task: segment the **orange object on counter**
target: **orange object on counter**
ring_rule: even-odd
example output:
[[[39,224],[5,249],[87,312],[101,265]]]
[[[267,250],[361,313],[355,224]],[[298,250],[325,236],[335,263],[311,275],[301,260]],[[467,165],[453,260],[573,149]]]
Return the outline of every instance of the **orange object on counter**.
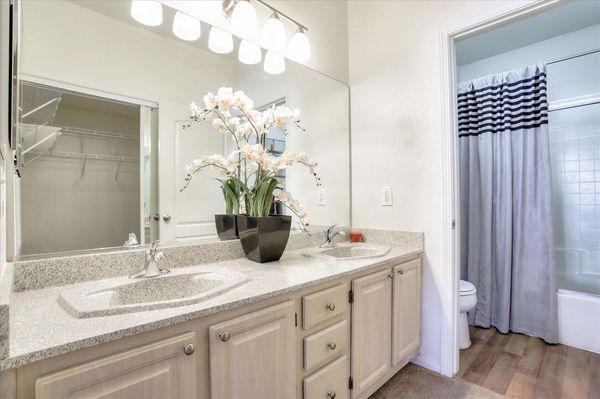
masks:
[[[362,242],[362,234],[361,232],[351,231],[350,234],[350,241],[354,243],[358,242]]]

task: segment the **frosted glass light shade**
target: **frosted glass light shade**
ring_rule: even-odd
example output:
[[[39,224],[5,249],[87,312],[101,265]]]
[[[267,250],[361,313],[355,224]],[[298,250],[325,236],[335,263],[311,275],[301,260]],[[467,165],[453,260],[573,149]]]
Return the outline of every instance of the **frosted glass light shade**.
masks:
[[[268,50],[266,54],[263,67],[264,71],[270,74],[282,74],[285,70],[285,62],[284,58],[280,55],[270,50]]]
[[[210,50],[216,53],[221,54],[227,54],[233,50],[233,40],[232,35],[228,32],[222,30],[213,26],[210,31],[208,45]]]
[[[243,38],[251,38],[256,36],[257,30],[257,18],[255,8],[246,0],[240,0],[236,5],[231,16],[231,26],[234,33]]]
[[[277,15],[278,14],[273,14],[267,21],[262,31],[261,42],[263,47],[277,51],[283,51],[285,47],[286,41],[286,35],[284,26],[282,22]]]
[[[238,57],[239,61],[245,64],[250,64],[250,65],[259,63],[262,59],[262,55],[261,50],[259,46],[253,43],[246,40],[241,40],[239,47]]]
[[[193,41],[199,39],[201,35],[201,28],[200,21],[190,16],[179,11],[177,11],[174,18],[173,25],[173,33],[179,38],[183,40],[189,41]]]
[[[131,5],[130,12],[132,17],[138,22],[148,26],[157,26],[161,24],[163,19],[162,12],[162,5],[158,1],[152,0],[132,0]]]
[[[287,57],[292,60],[299,62],[303,62],[309,60],[311,56],[311,47],[308,38],[302,29],[299,29],[291,38],[288,46]]]

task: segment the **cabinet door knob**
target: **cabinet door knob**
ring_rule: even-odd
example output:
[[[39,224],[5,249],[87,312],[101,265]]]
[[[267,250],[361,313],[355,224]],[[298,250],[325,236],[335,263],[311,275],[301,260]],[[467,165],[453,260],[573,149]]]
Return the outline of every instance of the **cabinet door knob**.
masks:
[[[388,276],[389,279],[393,279],[393,275],[394,277],[393,273],[390,273]]]
[[[165,214],[164,216],[163,214],[163,218],[162,216],[164,222],[169,222],[171,219],[172,218],[171,215],[167,214]]]
[[[230,333],[226,331],[224,331],[219,333],[219,338],[220,336],[221,341],[225,342],[229,340],[230,336]]]
[[[398,272],[399,274],[403,275],[404,274],[404,270],[403,269],[399,269]]]
[[[334,311],[335,309],[336,308],[334,303],[329,303],[327,306],[327,307],[330,311]]]
[[[332,351],[336,349],[337,346],[335,342],[331,341],[332,342],[329,342],[327,346],[332,350]]]
[[[327,398],[330,399],[335,399],[336,395],[335,391],[331,391],[327,393]]]
[[[195,351],[195,345],[190,343],[191,344],[186,344],[184,347],[184,353],[187,355],[192,355]]]

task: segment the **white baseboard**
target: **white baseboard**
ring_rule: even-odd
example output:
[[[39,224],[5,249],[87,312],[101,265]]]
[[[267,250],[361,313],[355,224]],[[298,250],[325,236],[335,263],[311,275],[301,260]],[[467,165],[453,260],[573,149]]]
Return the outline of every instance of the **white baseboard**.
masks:
[[[430,357],[426,357],[422,355],[420,355],[411,361],[411,362],[427,369],[435,372],[439,374],[441,374],[441,366],[439,362],[439,361]]]

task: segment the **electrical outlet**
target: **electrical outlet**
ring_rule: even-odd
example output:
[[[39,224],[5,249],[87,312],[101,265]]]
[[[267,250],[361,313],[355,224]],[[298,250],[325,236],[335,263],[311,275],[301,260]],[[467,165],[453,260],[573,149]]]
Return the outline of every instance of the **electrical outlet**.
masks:
[[[320,206],[326,206],[325,200],[325,196],[324,189],[320,188],[317,191],[317,205]]]
[[[393,195],[392,186],[383,186],[382,189],[382,206],[393,206]]]

